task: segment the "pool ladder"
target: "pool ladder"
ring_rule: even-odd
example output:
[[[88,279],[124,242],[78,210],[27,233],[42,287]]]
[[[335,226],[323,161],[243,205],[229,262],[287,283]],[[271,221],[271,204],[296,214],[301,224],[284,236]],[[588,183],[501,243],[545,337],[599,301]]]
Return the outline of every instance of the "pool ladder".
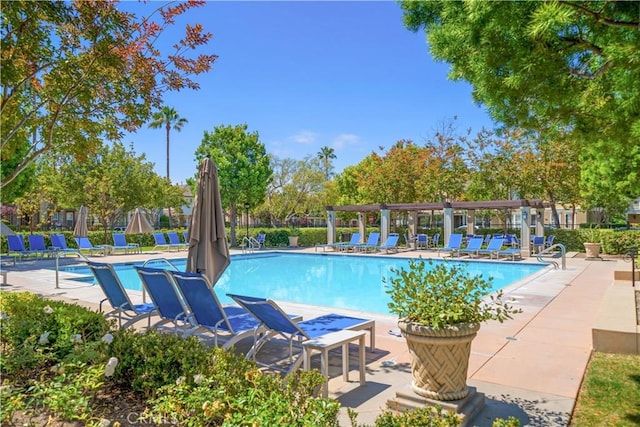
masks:
[[[537,260],[542,263],[549,264],[553,265],[556,270],[560,267],[557,262],[542,258],[542,254],[550,254],[554,252],[556,248],[560,248],[561,252],[562,266],[562,270],[566,270],[566,249],[564,245],[559,243],[557,243],[537,253]]]
[[[245,236],[242,241],[242,249],[243,253],[253,253],[256,249],[260,249],[260,244],[256,238]]]

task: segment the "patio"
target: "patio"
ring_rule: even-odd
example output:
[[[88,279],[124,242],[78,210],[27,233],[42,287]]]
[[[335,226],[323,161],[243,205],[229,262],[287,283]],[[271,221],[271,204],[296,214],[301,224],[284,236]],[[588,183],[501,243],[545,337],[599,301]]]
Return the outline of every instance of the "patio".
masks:
[[[608,290],[620,285],[614,282],[614,270],[627,270],[629,265],[616,259],[589,261],[570,253],[567,258],[567,270],[549,269],[508,287],[504,292],[524,311],[513,319],[502,324],[495,322],[484,324],[473,342],[468,384],[484,395],[485,405],[471,423],[477,426],[490,426],[495,418],[513,416],[521,420],[522,425],[561,426],[568,424],[573,407],[592,348],[592,330],[598,318],[601,305]],[[356,409],[359,423],[372,423],[390,399],[396,399],[396,392],[408,392],[411,377],[409,353],[392,316],[366,314],[376,320],[376,353],[367,352],[366,385],[361,386],[352,371],[350,382],[343,382],[340,357],[334,353],[330,361],[329,396],[342,402],[341,425],[349,426],[346,407]],[[55,273],[52,260],[19,262],[14,266],[2,266],[7,281],[0,289],[8,291],[29,291],[49,297],[70,300],[95,309],[104,297],[99,287],[81,285],[66,278],[67,273],[60,273],[59,289],[55,288]],[[154,257],[185,257],[184,253],[155,252],[138,255],[113,255],[99,259],[109,262],[126,262]],[[325,314],[327,310],[311,306],[281,303],[285,310],[302,314],[305,318]],[[357,370],[357,347],[351,344],[351,370]],[[387,256],[419,256],[416,250]],[[79,262],[79,258],[63,258],[60,262],[67,264]],[[129,292],[136,302],[142,299],[141,292]],[[282,350],[275,347],[270,350],[275,358]],[[319,358],[314,358],[312,367],[319,367]],[[241,352],[248,343],[240,343],[237,349]],[[312,252],[314,248],[299,249]]]

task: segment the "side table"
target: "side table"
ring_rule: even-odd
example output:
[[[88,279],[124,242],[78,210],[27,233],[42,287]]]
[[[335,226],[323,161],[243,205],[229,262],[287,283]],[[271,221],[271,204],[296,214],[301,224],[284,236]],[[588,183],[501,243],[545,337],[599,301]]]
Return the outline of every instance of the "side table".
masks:
[[[365,371],[365,331],[342,330],[337,332],[327,334],[315,339],[309,340],[302,343],[303,349],[304,364],[303,366],[305,370],[309,370],[311,366],[311,356],[313,351],[321,351],[321,368],[320,370],[326,381],[323,387],[322,396],[327,398],[328,394],[329,364],[329,351],[335,348],[342,346],[342,361],[343,379],[348,382],[349,364],[349,343],[358,339],[360,385],[366,384]]]

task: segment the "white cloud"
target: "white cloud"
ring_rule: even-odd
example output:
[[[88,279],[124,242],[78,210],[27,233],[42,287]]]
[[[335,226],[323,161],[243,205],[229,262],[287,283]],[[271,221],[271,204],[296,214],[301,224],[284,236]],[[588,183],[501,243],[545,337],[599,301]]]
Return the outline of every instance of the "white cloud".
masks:
[[[307,145],[312,144],[317,141],[317,134],[313,132],[307,131],[302,131],[295,135],[289,137],[288,140],[301,144],[303,144]]]
[[[353,134],[340,134],[334,138],[332,146],[336,149],[341,149],[347,146],[358,144],[360,141],[360,136]]]

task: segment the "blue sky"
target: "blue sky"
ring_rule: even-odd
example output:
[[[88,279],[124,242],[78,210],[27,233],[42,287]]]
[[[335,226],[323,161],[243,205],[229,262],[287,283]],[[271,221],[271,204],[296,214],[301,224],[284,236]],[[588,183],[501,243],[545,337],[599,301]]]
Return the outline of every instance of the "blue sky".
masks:
[[[268,153],[283,158],[301,159],[308,155],[315,156],[322,146],[329,146],[335,150],[335,173],[358,162],[381,146],[388,148],[400,139],[409,139],[421,144],[446,122],[457,116],[457,127],[461,133],[470,127],[475,133],[483,127],[493,128],[493,123],[483,108],[474,104],[469,84],[447,80],[448,64],[434,62],[429,53],[424,33],[413,33],[404,28],[400,6],[392,1],[248,2],[211,2],[189,14],[189,22],[199,22],[214,36],[207,50],[220,56],[210,72],[197,78],[201,87],[199,91],[186,90],[167,94],[164,104],[175,108],[188,122],[180,132],[171,132],[171,177],[173,182],[183,182],[197,172],[193,154],[201,142],[204,131],[211,131],[218,125],[248,124],[248,131],[257,131]],[[160,175],[165,176],[165,130],[145,128],[123,139],[125,143],[133,142],[136,153],[144,153]],[[153,3],[135,7],[146,10],[155,7]]]

